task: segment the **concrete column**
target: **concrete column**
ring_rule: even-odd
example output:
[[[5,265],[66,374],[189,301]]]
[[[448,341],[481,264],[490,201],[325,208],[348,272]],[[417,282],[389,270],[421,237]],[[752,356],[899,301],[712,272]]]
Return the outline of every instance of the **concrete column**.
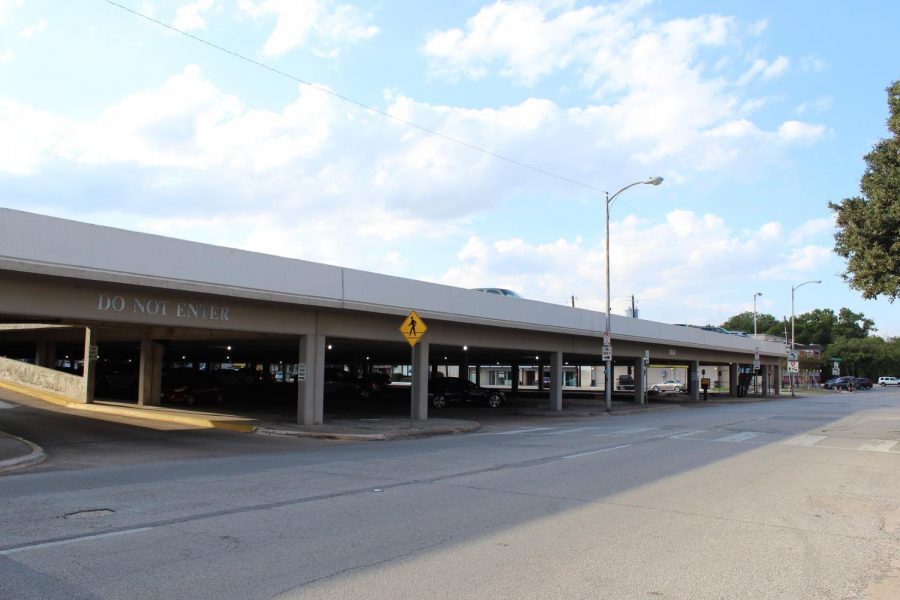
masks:
[[[324,403],[325,335],[312,334],[299,337],[299,357],[298,361],[303,378],[298,378],[297,417],[297,423],[303,425],[319,425],[323,423]]]
[[[762,396],[766,397],[770,395],[770,381],[769,377],[770,369],[768,365],[762,365],[761,373],[762,383],[761,382],[762,390]]]
[[[550,377],[550,387],[549,400],[550,410],[560,412],[562,409],[562,372],[563,352],[551,352]]]
[[[689,374],[688,381],[690,392],[690,401],[699,401],[700,395],[699,377],[700,375],[699,370],[700,368],[699,361],[690,361],[688,370]]]
[[[518,364],[511,364],[511,395],[514,396],[518,395],[519,386],[520,368]]]
[[[52,368],[55,366],[56,354],[56,342],[40,341],[36,343],[35,358],[35,365],[45,367]]]
[[[645,390],[646,386],[645,382],[644,363],[643,358],[639,358],[634,361],[633,375],[634,383],[634,402],[637,404],[645,404]]]
[[[537,379],[536,381],[538,390],[544,390],[543,381],[543,373],[545,368],[545,364],[539,364],[537,370]]]
[[[477,366],[476,364],[475,375],[475,379],[474,383],[479,386],[481,385],[481,375],[482,367],[479,363]]]
[[[731,363],[728,368],[729,378],[729,396],[733,397],[737,397],[738,393],[738,385],[739,363]]]
[[[96,362],[97,350],[95,332],[91,327],[85,327],[83,362],[83,403],[93,403],[96,372]]]
[[[410,419],[416,421],[425,421],[428,417],[428,391],[429,355],[430,347],[429,342],[425,339],[421,339],[414,348],[412,354],[413,384],[410,391],[411,395],[411,412]]]
[[[780,365],[775,365],[772,367],[773,373],[773,379],[774,395],[780,395],[782,386],[782,369]]]
[[[143,336],[141,342],[138,378],[138,405],[143,406],[156,406],[161,404],[162,365],[164,357],[164,346],[160,343],[153,340],[148,336]]]

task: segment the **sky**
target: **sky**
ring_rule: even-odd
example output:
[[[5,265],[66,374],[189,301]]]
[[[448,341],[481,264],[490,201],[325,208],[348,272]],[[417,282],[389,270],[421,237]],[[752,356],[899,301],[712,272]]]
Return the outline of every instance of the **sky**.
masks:
[[[633,300],[641,318],[669,323],[718,324],[745,310],[791,317],[792,287],[817,279],[795,291],[794,313],[845,307],[875,320],[878,336],[900,336],[900,308],[883,298],[867,302],[840,279],[846,263],[833,253],[834,219],[827,203],[858,195],[865,155],[887,132],[886,88],[900,77],[900,4],[892,0],[709,2],[703,0],[598,2],[563,0],[434,1],[272,0],[0,0],[0,206],[87,222],[462,287],[509,287],[529,299],[599,310],[605,309],[605,195],[660,175],[661,186],[639,184],[622,191],[610,205],[610,281],[612,313],[623,315]]]

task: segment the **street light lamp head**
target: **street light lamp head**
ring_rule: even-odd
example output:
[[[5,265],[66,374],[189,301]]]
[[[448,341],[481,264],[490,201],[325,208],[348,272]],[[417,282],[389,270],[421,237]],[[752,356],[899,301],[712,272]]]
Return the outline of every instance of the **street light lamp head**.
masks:
[[[656,176],[658,177],[651,178],[644,182],[646,184],[657,186],[661,184],[663,182],[663,178]]]

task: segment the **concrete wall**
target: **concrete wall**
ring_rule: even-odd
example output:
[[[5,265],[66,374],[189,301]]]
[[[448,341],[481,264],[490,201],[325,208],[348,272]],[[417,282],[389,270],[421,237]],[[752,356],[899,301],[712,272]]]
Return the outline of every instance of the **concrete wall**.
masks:
[[[55,393],[77,401],[84,397],[84,379],[80,376],[68,374],[52,369],[38,366],[6,358],[0,357],[0,380],[8,381],[45,391]]]

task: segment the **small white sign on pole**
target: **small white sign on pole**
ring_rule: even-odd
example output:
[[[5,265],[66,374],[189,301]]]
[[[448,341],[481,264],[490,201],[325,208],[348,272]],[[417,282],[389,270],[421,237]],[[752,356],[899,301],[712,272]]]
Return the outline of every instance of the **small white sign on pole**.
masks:
[[[602,358],[603,362],[612,360],[612,350],[610,345],[604,345],[602,348]]]

